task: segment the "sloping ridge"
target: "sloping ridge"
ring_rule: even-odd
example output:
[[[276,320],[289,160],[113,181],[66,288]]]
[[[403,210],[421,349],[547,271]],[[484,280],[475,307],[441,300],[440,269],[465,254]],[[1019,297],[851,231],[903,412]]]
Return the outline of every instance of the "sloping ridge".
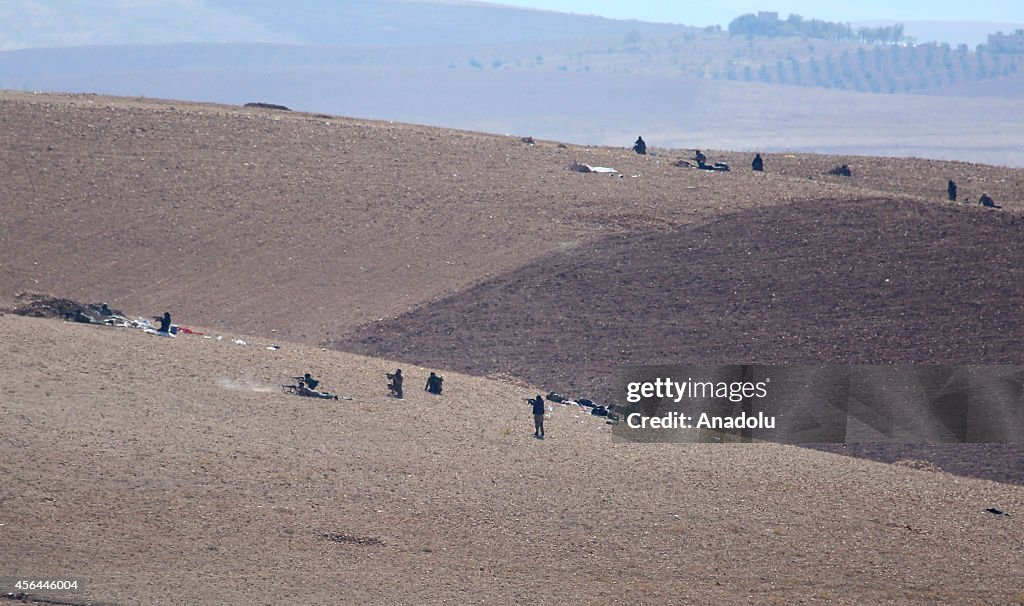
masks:
[[[605,375],[621,364],[675,362],[738,363],[832,362],[845,363],[1019,363],[1024,326],[1024,253],[1018,245],[1022,223],[1018,217],[922,203],[881,200],[835,203],[825,200],[741,211],[704,224],[665,231],[614,236],[544,258],[464,292],[393,319],[367,325],[332,347],[453,368],[473,373],[510,372],[540,384],[609,397]]]
[[[462,293],[398,317],[363,327],[345,339],[329,343],[335,348],[482,375],[508,373],[559,392],[613,401],[611,373],[626,364],[717,363],[1021,363],[1020,344],[1024,337],[1024,253],[1019,246],[1022,224],[1018,216],[908,201],[868,200],[841,203],[824,200],[740,211],[703,224],[666,231],[612,236],[569,252],[549,256]],[[1024,482],[1024,472],[1012,461],[1024,451],[998,449],[999,470],[988,476],[1005,481]],[[957,463],[957,456],[940,456],[943,464],[967,473],[979,473]],[[878,458],[891,458],[891,453],[879,451]]]
[[[768,204],[795,196],[810,198],[838,190],[833,184],[775,174],[760,179],[746,171],[717,176],[673,166],[664,157],[638,156],[625,148],[592,148],[479,133],[288,112],[154,100],[2,93],[0,105],[8,145],[0,160],[5,186],[4,212],[0,216],[0,301],[26,289],[89,302],[104,301],[127,312],[151,315],[170,311],[179,320],[316,343],[373,320],[393,316],[602,233],[658,222],[667,225],[696,222],[728,208]],[[566,168],[574,160],[616,168],[629,178],[573,173]],[[920,168],[944,173],[948,166],[923,163]],[[991,190],[998,201],[1020,198]],[[791,171],[804,170],[795,157]],[[944,176],[927,180],[944,185]]]
[[[772,175],[705,175],[618,150],[596,150],[416,127],[159,102],[75,100],[1,105],[11,149],[0,158],[9,196],[0,223],[0,296],[29,285],[126,309],[172,309],[188,320],[257,335],[245,345],[191,336],[165,340],[138,332],[0,315],[1,466],[11,479],[4,494],[0,568],[14,575],[73,570],[88,580],[81,602],[287,603],[390,602],[606,602],[791,603],[813,599],[851,604],[1020,601],[1022,488],[839,457],[771,444],[698,446],[611,443],[603,422],[555,407],[545,442],[532,439],[525,387],[447,371],[460,365],[482,374],[507,369],[546,385],[598,392],[606,369],[624,359],[821,359],[833,344],[835,359],[926,359],[886,330],[930,344],[935,325],[951,336],[935,359],[1001,361],[1020,336],[1019,217],[974,209],[887,200],[839,201],[853,189]],[[402,363],[410,389],[403,404],[384,397],[383,374],[395,364],[286,341],[352,326],[432,299],[422,310],[357,331],[337,345],[391,351],[402,361],[422,354],[423,368]],[[315,402],[281,393],[277,384],[307,370],[351,400]],[[600,180],[564,168],[573,159],[617,166],[629,178]],[[436,400],[418,389],[427,370],[445,368],[445,395]],[[823,201],[739,212],[698,223],[728,209],[805,196]],[[988,506],[1012,511],[1013,518],[985,513]],[[639,229],[661,219],[659,233]]]
[[[615,444],[601,420],[564,406],[553,409],[546,441],[532,439],[526,387],[449,373],[440,399],[410,388],[403,403],[385,397],[382,374],[392,363],[285,342],[280,350],[265,350],[268,341],[245,336],[248,346],[191,336],[166,339],[128,330],[3,315],[0,330],[8,347],[0,358],[0,411],[5,421],[0,458],[10,485],[4,492],[0,568],[19,578],[49,569],[86,579],[83,592],[57,595],[74,603],[490,603],[566,603],[671,602],[685,596],[698,603],[795,603],[816,595],[834,604],[1011,602],[1019,592],[1024,530],[1013,521],[1024,506],[1024,488],[919,471],[777,445]],[[306,369],[353,401],[316,401],[282,393],[276,384]],[[1013,517],[991,515],[988,506],[1010,511]],[[404,366],[411,380],[425,370]]]
[[[0,161],[7,196],[0,220],[0,304],[27,289],[88,302],[104,301],[133,315],[173,313],[176,321],[311,343],[323,342],[476,373],[508,372],[554,388],[603,397],[603,376],[619,363],[718,359],[781,360],[1014,360],[1008,344],[1019,341],[1019,262],[1013,260],[1022,190],[1018,170],[962,163],[771,154],[765,175],[739,170],[720,174],[676,167],[671,161],[690,152],[676,149],[641,157],[624,148],[595,148],[401,124],[159,100],[11,93],[0,94],[8,146]],[[1003,214],[941,203],[947,178],[956,179],[966,200],[987,191],[1008,208]],[[573,173],[566,166],[574,160],[618,168],[623,178]],[[821,176],[839,161],[854,165],[854,178]],[[749,154],[706,151],[738,168],[749,162]],[[727,211],[782,204],[787,200],[816,200],[777,211]],[[395,317],[418,306],[424,308],[391,324],[369,325],[374,319]],[[846,205],[859,195],[894,199]],[[920,271],[909,278],[901,273],[913,262]]]

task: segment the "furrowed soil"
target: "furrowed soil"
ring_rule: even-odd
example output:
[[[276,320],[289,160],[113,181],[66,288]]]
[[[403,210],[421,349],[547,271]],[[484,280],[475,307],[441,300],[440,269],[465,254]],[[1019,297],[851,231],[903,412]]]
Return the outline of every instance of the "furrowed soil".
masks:
[[[734,169],[720,174],[676,165],[694,151],[651,148],[647,157],[616,149],[331,116],[158,100],[0,92],[0,202],[0,304],[12,310],[28,291],[88,303],[105,302],[135,318],[171,312],[176,323],[207,334],[162,338],[130,330],[0,314],[0,541],[0,577],[82,578],[80,594],[32,594],[37,603],[588,603],[1014,603],[1024,601],[1022,450],[1016,446],[845,446],[833,450],[886,463],[779,445],[664,445],[614,443],[603,420],[572,407],[553,407],[546,441],[534,440],[526,397],[547,391],[612,399],[606,376],[626,363],[1021,363],[1024,268],[1020,250],[1023,171],[968,163],[789,154],[765,155],[766,174],[751,173],[749,153],[703,150]],[[281,386],[307,370],[346,400],[312,400],[282,393]],[[383,374],[400,365],[407,376],[405,402],[386,397]],[[430,370],[445,374],[445,395],[431,398],[420,387]],[[615,168],[615,174],[573,172],[572,162]],[[956,179],[964,204],[945,201],[946,180]],[[976,204],[984,192],[1005,208],[999,212]],[[852,178],[825,174],[840,163],[852,167]]]
[[[6,315],[0,317],[5,353],[0,359],[2,489],[0,493],[0,567],[6,577],[80,578],[86,585],[79,593],[27,592],[73,604],[531,603],[1012,603],[1020,597],[1024,531],[1016,520],[1024,505],[1024,487],[778,445],[748,444],[673,445],[614,443],[603,420],[570,407],[554,406],[543,441],[533,439],[527,398],[536,387],[446,372],[445,394],[431,397],[412,382],[424,380],[427,369],[403,364],[408,386],[404,402],[385,396],[383,376],[396,363],[290,343],[271,351],[267,339],[229,333],[221,340],[185,335],[170,340],[136,331]],[[284,394],[278,386],[306,368],[346,400],[316,400]],[[989,506],[1013,513],[1010,517],[987,513]]]

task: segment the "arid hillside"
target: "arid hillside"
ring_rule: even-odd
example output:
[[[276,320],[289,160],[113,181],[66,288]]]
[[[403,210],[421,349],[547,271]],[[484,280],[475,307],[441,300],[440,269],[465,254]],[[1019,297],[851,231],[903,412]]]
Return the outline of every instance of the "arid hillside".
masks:
[[[139,316],[171,311],[176,321],[336,347],[482,375],[509,373],[557,390],[576,390],[608,398],[603,378],[621,364],[670,361],[1019,362],[1015,344],[1021,342],[1020,211],[1024,197],[1022,171],[983,165],[918,160],[767,154],[764,175],[749,171],[750,154],[705,149],[710,161],[726,161],[736,169],[724,174],[676,165],[694,151],[653,148],[647,157],[630,151],[302,113],[154,100],[6,93],[0,104],[7,136],[0,159],[6,179],[0,234],[0,299],[9,305],[20,291],[42,292],[110,305]],[[574,161],[617,168],[618,174],[582,173],[568,170]],[[963,205],[945,201],[946,180],[956,179]],[[975,203],[982,192],[992,195],[1004,211],[985,210]],[[851,166],[851,178],[826,174],[839,163]]]
[[[726,160],[738,170],[714,174],[673,165],[693,151],[655,148],[644,158],[624,148],[591,148],[504,136],[278,111],[164,101],[4,93],[0,99],[4,137],[0,155],[0,172],[5,175],[0,232],[0,301],[23,291],[43,291],[87,301],[104,301],[132,313],[150,315],[170,310],[180,322],[236,328],[314,343],[343,338],[353,329],[440,300],[540,259],[611,235],[688,226],[735,211],[803,201],[918,198],[941,207],[947,178],[957,179],[964,199],[987,192],[1011,214],[1024,205],[1022,171],[963,163],[768,154],[766,175],[749,172],[750,155],[707,151],[711,160]],[[573,161],[619,169],[619,175],[581,174],[567,169]],[[825,176],[825,171],[842,162],[853,166],[852,178]],[[1006,219],[964,208],[962,216],[1001,223]],[[916,234],[916,219],[908,216],[906,230]]]
[[[184,334],[172,340],[129,330],[19,317],[0,315],[0,409],[5,425],[0,437],[0,568],[10,577],[78,578],[86,584],[80,593],[29,592],[35,604],[341,604],[506,603],[935,604],[1014,603],[1024,598],[1021,582],[1024,488],[916,469],[920,462],[887,465],[780,445],[672,445],[614,443],[603,420],[560,405],[551,410],[545,441],[533,440],[525,398],[537,388],[446,372],[445,394],[435,399],[417,388],[428,369],[404,365],[409,386],[404,403],[385,397],[382,376],[394,363],[285,342],[268,351],[269,339],[215,331],[223,341]],[[283,394],[277,386],[307,369],[347,400],[314,400]]]
[[[1020,362],[1024,265],[1019,248],[1024,191],[1023,171],[977,164],[853,157],[766,154],[766,173],[750,172],[750,153],[703,150],[735,170],[719,173],[691,168],[695,150],[606,148],[304,113],[158,100],[4,93],[0,95],[0,307],[11,308],[25,291],[108,304],[136,317],[172,312],[175,322],[207,334],[160,338],[137,331],[0,314],[0,475],[0,576],[78,577],[87,583],[81,594],[30,595],[38,604],[489,603],[1011,603],[1023,601],[1020,446],[947,448],[942,470],[999,479],[999,483],[937,471],[933,451],[842,449],[896,466],[773,444],[663,445],[614,443],[603,420],[570,406],[551,409],[546,440],[534,440],[525,398],[550,389],[602,394],[604,376],[620,364],[693,361]],[[343,400],[315,400],[284,394],[280,386],[308,370]],[[408,376],[404,402],[385,397],[384,374],[400,365]],[[433,399],[421,389],[429,370],[445,374],[445,395]],[[964,204],[945,200],[946,180],[956,179]],[[573,162],[618,169],[610,174],[569,170]],[[990,194],[1003,210],[980,208],[980,193]],[[825,174],[845,163],[852,177]]]
[[[1020,345],[1024,340],[1024,256],[1020,246],[1024,224],[1018,215],[909,200],[834,200],[826,199],[736,211],[695,225],[610,236],[541,259],[434,304],[364,328],[334,346],[374,356],[391,357],[473,373],[505,372],[557,390],[611,399],[612,373],[624,365],[686,363],[843,363],[1020,364]]]

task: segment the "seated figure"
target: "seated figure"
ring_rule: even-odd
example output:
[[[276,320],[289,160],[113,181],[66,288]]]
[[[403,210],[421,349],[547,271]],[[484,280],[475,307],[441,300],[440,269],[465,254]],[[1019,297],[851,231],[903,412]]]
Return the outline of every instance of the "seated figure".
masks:
[[[438,376],[433,372],[431,372],[427,380],[424,390],[435,395],[441,395],[442,389],[443,377]]]
[[[633,149],[637,154],[642,155],[646,155],[646,144],[642,138],[638,136],[638,138],[634,144]]]

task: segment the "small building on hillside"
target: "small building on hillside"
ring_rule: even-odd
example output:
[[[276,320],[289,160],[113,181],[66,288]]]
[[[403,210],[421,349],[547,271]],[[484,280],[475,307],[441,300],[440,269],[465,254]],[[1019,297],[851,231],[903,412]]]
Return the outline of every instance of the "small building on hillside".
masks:
[[[1024,54],[1024,30],[1019,29],[1010,34],[1004,34],[1000,32],[988,35],[988,41],[983,50],[990,52]]]

